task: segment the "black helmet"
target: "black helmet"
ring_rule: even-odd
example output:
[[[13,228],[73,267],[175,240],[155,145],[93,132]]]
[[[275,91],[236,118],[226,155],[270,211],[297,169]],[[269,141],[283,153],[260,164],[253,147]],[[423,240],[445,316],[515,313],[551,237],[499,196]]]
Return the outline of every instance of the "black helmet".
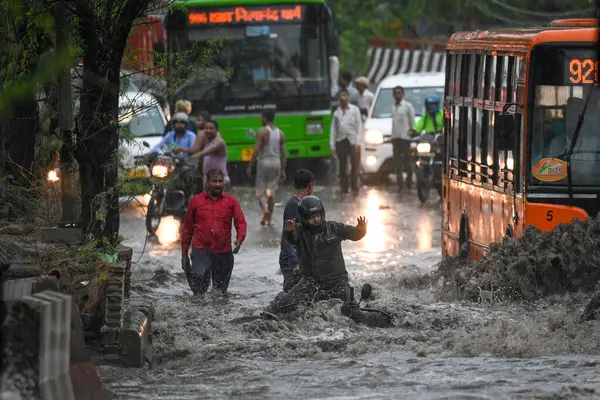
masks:
[[[305,196],[299,203],[298,206],[298,217],[301,224],[308,227],[312,227],[319,226],[324,223],[325,219],[325,210],[323,204],[321,200],[315,196]],[[314,224],[309,224],[309,219],[317,214],[321,214],[321,219],[318,223]]]

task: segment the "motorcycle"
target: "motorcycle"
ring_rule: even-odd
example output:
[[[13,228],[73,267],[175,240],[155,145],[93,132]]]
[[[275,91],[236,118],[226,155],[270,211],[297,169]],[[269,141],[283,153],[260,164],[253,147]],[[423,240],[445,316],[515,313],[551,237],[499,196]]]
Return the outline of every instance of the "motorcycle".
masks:
[[[358,324],[363,324],[372,327],[384,328],[393,326],[394,318],[391,314],[379,309],[362,307],[360,306],[361,302],[370,298],[372,293],[372,286],[367,283],[362,286],[360,299],[357,303],[355,300],[353,287],[349,287],[348,300],[343,303],[340,310],[341,314],[353,320]],[[281,320],[280,316],[266,311],[261,311],[255,314],[236,318],[230,321],[232,323],[244,323],[259,319],[278,321]],[[318,292],[315,296],[318,297]]]
[[[440,197],[442,196],[442,169],[444,142],[444,136],[440,133],[423,133],[414,139],[415,146],[410,147],[415,165],[417,194],[422,204],[427,202],[432,188],[436,189]]]
[[[151,161],[151,176],[159,180],[158,182],[153,184],[150,198],[146,214],[146,228],[149,235],[155,235],[163,216],[173,216],[181,221],[185,218],[189,197],[186,193],[185,187],[186,183],[182,183],[184,176],[193,166],[188,165],[182,156],[173,154],[170,150],[155,156]],[[174,181],[167,182],[167,178],[175,177]],[[144,141],[143,146],[150,148],[149,144]]]

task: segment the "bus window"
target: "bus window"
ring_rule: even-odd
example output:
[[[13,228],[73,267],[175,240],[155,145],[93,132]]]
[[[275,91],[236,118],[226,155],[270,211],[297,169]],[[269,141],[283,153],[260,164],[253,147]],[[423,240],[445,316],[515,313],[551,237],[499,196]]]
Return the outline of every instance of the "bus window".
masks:
[[[452,134],[452,150],[451,157],[457,160],[459,159],[459,141],[460,131],[459,133],[460,125],[460,107],[456,106],[454,108],[454,128]],[[456,165],[457,167],[460,165]]]
[[[474,81],[476,81],[472,78],[476,75],[475,63],[475,59],[476,55],[472,54],[467,56],[468,64],[467,88],[465,95],[469,97],[469,98],[473,98],[474,90]]]
[[[502,101],[502,93],[505,86],[503,86],[504,70],[504,61],[506,57],[502,56],[496,56],[495,80],[494,81],[494,95],[491,99],[498,101]]]
[[[479,55],[481,62],[481,72],[478,77],[479,81],[479,86],[478,99],[485,99],[486,92],[490,89],[485,85],[487,85],[486,76],[488,75],[489,69],[488,60],[488,56],[483,55]]]
[[[502,77],[501,84],[499,91],[499,97],[500,101],[507,101],[508,76],[508,72],[509,58],[511,58],[507,56],[503,56],[501,59],[501,68],[502,72],[498,74]]]
[[[456,55],[455,56],[455,65],[454,86],[454,91],[453,96],[460,96],[461,83],[462,61],[464,55],[460,54]]]
[[[507,102],[516,102],[517,96],[517,78],[518,70],[517,72],[518,64],[518,57],[509,57],[508,69],[507,76],[508,74],[507,85]]]
[[[565,156],[571,144],[579,115],[582,111],[585,100],[591,91],[590,99],[571,159],[571,177],[573,186],[600,186],[600,176],[597,172],[600,168],[600,134],[598,130],[600,123],[600,88],[592,84],[596,79],[594,70],[597,56],[594,48],[562,48],[539,46],[534,52],[532,59],[533,66],[532,77],[535,87],[534,94],[534,106],[532,112],[532,129],[530,143],[529,161],[531,168],[530,183],[534,185],[555,186],[568,186]]]
[[[449,62],[447,70],[447,77],[448,85],[446,85],[446,91],[445,96],[448,97],[448,96],[453,97],[455,93],[456,79],[456,73],[457,55],[451,54],[449,57]]]
[[[475,77],[474,86],[473,97],[478,99],[482,98],[483,90],[483,79],[484,73],[485,55],[476,54],[475,57],[475,71],[474,75]]]
[[[444,95],[447,99],[449,97],[451,92],[452,92],[452,86],[454,82],[453,80],[454,74],[454,57],[456,57],[452,54],[447,54],[447,61],[445,79],[446,83],[445,88]]]
[[[476,163],[475,170],[476,173],[474,179],[477,181],[481,181],[481,169],[480,165],[482,161],[482,120],[483,110],[479,108],[475,109],[474,142],[473,146],[475,150],[474,154],[474,158]]]
[[[495,85],[496,66],[497,56],[486,56],[487,59],[486,64],[485,89],[484,95],[484,99],[491,100],[495,99],[494,95]]]

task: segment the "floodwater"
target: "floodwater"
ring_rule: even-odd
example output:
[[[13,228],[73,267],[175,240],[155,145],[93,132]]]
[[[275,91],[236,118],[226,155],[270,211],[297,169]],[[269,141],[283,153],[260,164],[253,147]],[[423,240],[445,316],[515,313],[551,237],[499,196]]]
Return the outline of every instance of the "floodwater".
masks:
[[[315,194],[324,200],[328,219],[354,224],[358,216],[365,215],[369,222],[367,235],[361,242],[347,242],[343,245],[347,266],[358,297],[362,283],[369,282],[374,286],[374,299],[367,305],[387,310],[396,316],[395,327],[376,330],[359,325],[340,315],[337,301],[319,303],[299,321],[283,322],[259,320],[238,324],[229,321],[262,309],[281,289],[282,277],[278,272],[278,250],[281,231],[282,205],[276,208],[273,227],[261,227],[259,208],[250,188],[241,188],[233,192],[240,200],[249,226],[247,238],[237,257],[227,301],[216,297],[193,302],[181,270],[177,221],[164,220],[158,234],[160,243],[146,243],[142,209],[133,207],[124,211],[120,228],[128,244],[134,248],[133,291],[154,298],[156,313],[154,322],[155,364],[151,369],[125,369],[102,365],[100,371],[106,383],[122,399],[514,399],[555,399],[600,398],[600,323],[578,324],[574,321],[585,305],[585,298],[574,295],[550,298],[533,304],[485,304],[437,301],[436,288],[417,288],[409,282],[431,270],[440,259],[440,202],[433,194],[429,204],[421,207],[415,194],[401,194],[374,188],[363,188],[362,196],[340,199],[336,189],[318,187]],[[290,187],[279,189],[278,202],[284,202],[293,193]]]

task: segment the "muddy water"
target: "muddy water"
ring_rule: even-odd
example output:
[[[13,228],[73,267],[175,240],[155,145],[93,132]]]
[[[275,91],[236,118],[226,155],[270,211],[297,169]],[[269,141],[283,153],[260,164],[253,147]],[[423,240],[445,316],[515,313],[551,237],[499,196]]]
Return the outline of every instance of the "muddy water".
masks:
[[[155,299],[156,308],[155,336],[156,364],[153,369],[140,370],[100,367],[104,379],[121,399],[202,399],[209,398],[278,399],[441,399],[488,399],[520,398],[543,399],[600,398],[600,326],[597,322],[579,325],[574,322],[588,297],[574,295],[550,298],[525,305],[437,301],[436,289],[411,285],[417,277],[431,270],[440,258],[440,224],[439,201],[421,207],[416,197],[367,189],[361,197],[341,200],[328,189],[318,188],[318,195],[326,202],[327,218],[353,224],[357,216],[366,215],[369,221],[368,234],[361,242],[345,242],[344,250],[353,285],[358,288],[366,281],[374,285],[374,298],[369,305],[382,308],[397,316],[396,326],[389,329],[372,329],[357,325],[339,314],[340,304],[334,301],[320,303],[296,322],[255,321],[239,324],[228,322],[235,318],[251,314],[267,304],[280,289],[282,280],[277,264],[280,227],[260,227],[258,207],[249,188],[233,193],[240,199],[249,224],[248,237],[237,257],[228,300],[212,299],[192,301],[180,268],[180,253],[176,236],[177,225],[165,222],[159,234],[162,243],[148,243],[142,255],[145,238],[142,211],[134,208],[127,210],[122,220],[122,232],[135,250],[134,290]],[[279,191],[281,200],[291,194],[290,188]],[[277,221],[281,220],[282,207],[278,207],[274,216]]]

